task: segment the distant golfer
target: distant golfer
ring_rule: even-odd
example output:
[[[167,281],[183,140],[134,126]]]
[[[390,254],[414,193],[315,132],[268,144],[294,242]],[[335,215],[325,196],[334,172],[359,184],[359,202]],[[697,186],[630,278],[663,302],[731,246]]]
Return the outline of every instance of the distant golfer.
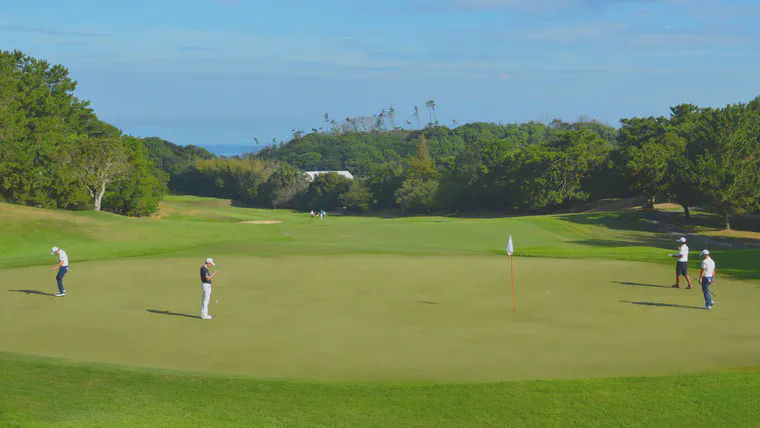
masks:
[[[212,319],[212,317],[208,315],[208,307],[212,291],[212,278],[218,272],[210,273],[208,268],[216,265],[215,264],[212,258],[207,258],[204,264],[200,269],[200,276],[202,284],[202,295],[201,318],[204,319]]]
[[[315,217],[315,213],[313,209],[310,212],[311,218],[314,219]]]
[[[705,302],[704,309],[712,309],[713,303],[714,303],[711,297],[710,286],[714,281],[716,269],[716,265],[713,259],[711,259],[709,250],[705,249],[701,254],[704,258],[700,275],[700,282],[704,296]]]
[[[68,272],[69,268],[69,262],[67,254],[64,250],[60,249],[57,247],[53,247],[51,251],[51,255],[57,254],[59,263],[51,269],[54,271],[58,270],[56,278],[59,292],[54,296],[58,297],[62,297],[66,295],[66,291],[64,287],[63,281],[64,275]]]
[[[692,283],[688,274],[688,255],[689,249],[686,243],[686,238],[682,237],[677,240],[679,250],[679,254],[670,254],[670,256],[678,259],[676,266],[676,283],[671,288],[680,288],[680,277],[683,276],[686,278],[688,285],[687,289],[692,289]]]

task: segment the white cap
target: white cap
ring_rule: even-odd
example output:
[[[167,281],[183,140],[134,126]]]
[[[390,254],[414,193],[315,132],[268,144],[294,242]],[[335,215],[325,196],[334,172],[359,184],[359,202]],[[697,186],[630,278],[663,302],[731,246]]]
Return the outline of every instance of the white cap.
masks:
[[[212,258],[207,258],[206,261],[206,263],[209,263],[213,265],[211,266],[215,266],[215,264]]]
[[[705,256],[703,255],[708,255],[710,254],[709,250],[706,249],[702,251],[701,254],[701,255]]]
[[[59,249],[58,247],[53,247],[51,250],[51,255],[55,254],[55,253],[60,250]]]
[[[680,237],[682,238],[679,238],[677,242],[681,243],[685,243],[686,242],[686,238],[684,237]]]

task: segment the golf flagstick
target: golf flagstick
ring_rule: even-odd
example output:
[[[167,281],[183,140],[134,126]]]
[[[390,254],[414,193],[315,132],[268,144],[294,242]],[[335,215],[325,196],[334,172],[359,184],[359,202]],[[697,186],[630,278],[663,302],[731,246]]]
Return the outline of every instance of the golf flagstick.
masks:
[[[514,275],[513,248],[513,243],[512,236],[510,235],[508,243],[506,250],[510,258],[511,272],[512,294],[512,309],[515,313],[515,292]]]

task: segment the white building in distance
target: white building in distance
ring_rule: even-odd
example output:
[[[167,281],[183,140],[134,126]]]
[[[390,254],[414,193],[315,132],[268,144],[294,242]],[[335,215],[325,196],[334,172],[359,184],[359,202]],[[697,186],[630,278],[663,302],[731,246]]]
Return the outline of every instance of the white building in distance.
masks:
[[[353,181],[354,177],[349,171],[305,171],[304,173],[308,178],[309,181],[313,181],[315,176],[328,173],[335,173],[339,175],[343,176]]]

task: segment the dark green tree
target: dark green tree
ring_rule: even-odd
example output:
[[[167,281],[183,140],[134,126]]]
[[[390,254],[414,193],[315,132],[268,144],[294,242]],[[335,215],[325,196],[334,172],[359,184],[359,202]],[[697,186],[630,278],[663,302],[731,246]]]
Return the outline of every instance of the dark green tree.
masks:
[[[427,211],[430,212],[434,207],[439,184],[438,180],[439,176],[435,163],[430,156],[426,138],[422,135],[418,144],[416,155],[410,161],[405,181],[402,186],[396,193],[397,202],[405,211],[415,213]]]
[[[720,109],[705,109],[700,116],[700,120],[694,129],[694,157],[695,177],[698,181],[699,190],[704,196],[713,212],[723,217],[726,230],[731,228],[730,218],[735,215],[757,210],[760,206],[760,113],[746,104],[736,104]]]
[[[340,195],[340,203],[345,207],[348,212],[357,213],[363,213],[368,212],[373,202],[372,196],[367,186],[366,186],[360,181],[355,180],[351,183],[350,187],[347,191]]]
[[[344,207],[341,196],[350,191],[352,183],[350,179],[333,172],[317,175],[310,184],[306,192],[307,204],[307,208],[318,210],[322,209],[329,210],[340,209]]]

